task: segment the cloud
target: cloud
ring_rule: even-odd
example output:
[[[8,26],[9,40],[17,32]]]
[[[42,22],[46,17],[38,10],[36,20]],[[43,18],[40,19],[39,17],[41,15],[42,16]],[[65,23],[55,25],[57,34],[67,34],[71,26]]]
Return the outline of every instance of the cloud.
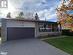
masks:
[[[56,22],[57,20],[57,16],[55,10],[55,9],[56,8],[52,7],[49,9],[45,9],[38,12],[37,12],[39,16],[40,20],[45,20],[45,19],[49,21],[55,21]]]
[[[22,9],[25,10],[31,11],[29,10],[37,11],[47,8],[48,7],[47,1],[45,0],[35,0],[32,2],[24,2],[23,6],[22,4]],[[46,6],[47,6],[47,7],[46,7]]]
[[[57,20],[57,15],[55,14],[53,14],[49,17],[51,18],[47,20],[50,21],[57,22],[58,18]]]
[[[60,3],[59,0],[8,0],[10,5],[9,4],[9,9],[8,10],[12,12],[11,10],[18,11],[22,11],[26,14],[28,14],[28,12],[33,13],[37,12],[38,13],[41,20],[45,20],[45,18],[48,20],[54,20],[52,19],[56,20],[56,17],[55,10],[58,4]],[[7,12],[8,12],[8,11],[7,10]]]

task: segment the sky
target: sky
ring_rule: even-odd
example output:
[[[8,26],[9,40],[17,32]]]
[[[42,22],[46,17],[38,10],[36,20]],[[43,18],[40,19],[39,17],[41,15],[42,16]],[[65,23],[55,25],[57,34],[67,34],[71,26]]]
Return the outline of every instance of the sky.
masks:
[[[46,20],[56,22],[57,20],[56,9],[58,5],[59,5],[61,0],[8,0],[8,5],[9,3],[7,11],[5,8],[5,11],[2,9],[4,12],[5,13],[7,14],[7,12],[18,11],[19,11],[19,10],[24,12],[25,13],[31,12],[29,13],[34,14],[37,12],[40,20]],[[4,13],[4,15],[5,15],[5,14]]]

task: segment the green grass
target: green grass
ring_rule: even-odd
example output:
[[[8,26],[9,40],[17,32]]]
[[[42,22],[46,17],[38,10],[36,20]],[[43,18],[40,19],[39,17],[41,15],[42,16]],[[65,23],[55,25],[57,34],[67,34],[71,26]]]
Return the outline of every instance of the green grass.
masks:
[[[58,38],[46,39],[45,41],[58,48],[72,55],[73,55],[73,37],[66,37],[62,38]]]

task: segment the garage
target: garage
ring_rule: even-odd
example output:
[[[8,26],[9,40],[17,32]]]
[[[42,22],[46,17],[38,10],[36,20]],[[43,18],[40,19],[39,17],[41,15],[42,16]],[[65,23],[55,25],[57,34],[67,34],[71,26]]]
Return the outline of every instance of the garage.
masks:
[[[13,40],[24,39],[35,38],[36,36],[36,31],[34,30],[36,30],[35,26],[35,22],[31,20],[17,19],[2,19],[2,33],[1,31],[2,35],[1,33],[2,39],[2,41],[9,41]]]
[[[7,30],[7,40],[9,41],[10,40],[21,39],[34,38],[35,37],[34,32],[35,34],[35,28],[29,27],[24,28],[26,27],[8,27]]]

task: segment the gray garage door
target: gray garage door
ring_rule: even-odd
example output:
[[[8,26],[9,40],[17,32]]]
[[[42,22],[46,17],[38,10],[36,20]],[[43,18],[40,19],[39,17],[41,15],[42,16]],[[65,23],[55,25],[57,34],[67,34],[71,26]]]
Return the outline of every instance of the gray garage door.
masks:
[[[17,39],[30,38],[34,38],[35,34],[35,29],[33,28],[28,28],[16,27],[8,27],[7,30],[7,40],[13,40]]]

